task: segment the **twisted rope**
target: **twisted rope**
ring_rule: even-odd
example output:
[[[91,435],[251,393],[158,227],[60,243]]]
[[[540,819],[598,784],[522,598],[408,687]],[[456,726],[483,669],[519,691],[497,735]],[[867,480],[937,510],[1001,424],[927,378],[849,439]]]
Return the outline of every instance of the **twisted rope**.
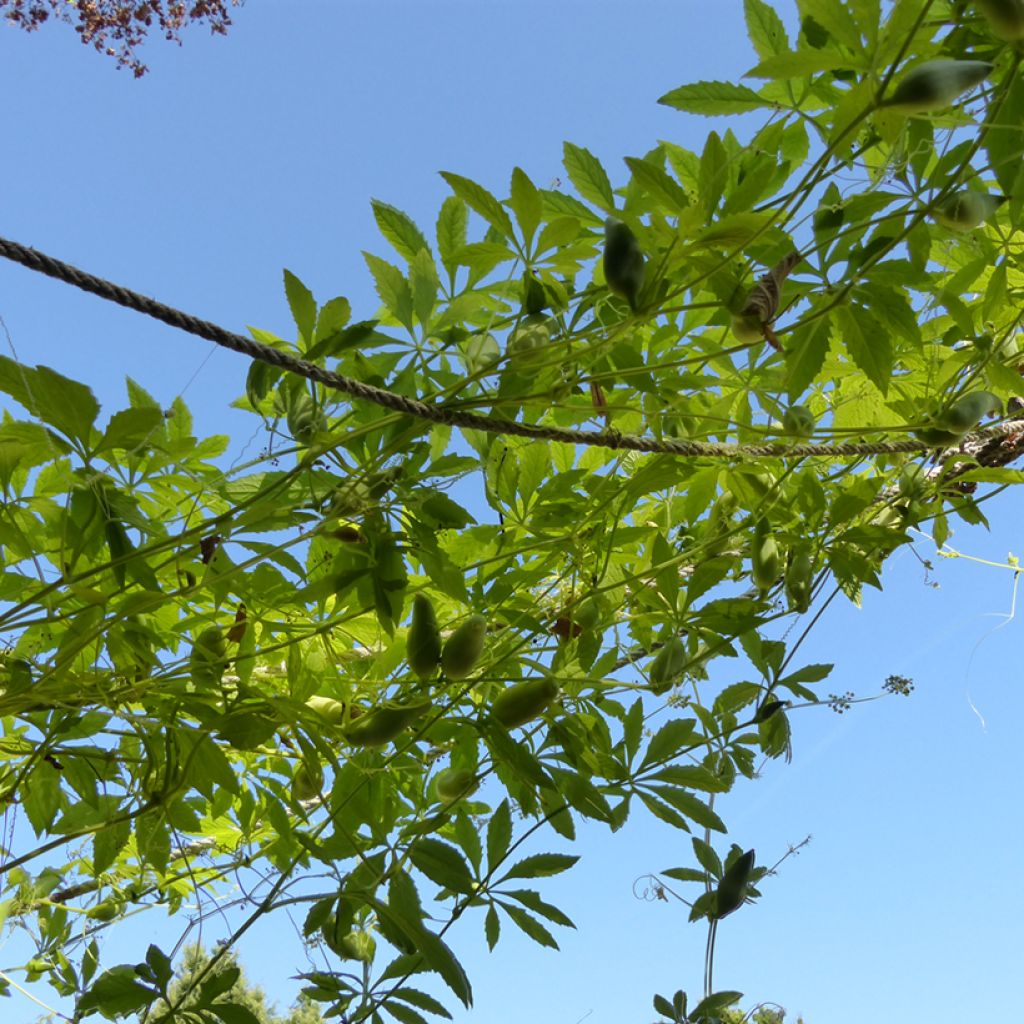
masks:
[[[816,444],[780,442],[740,445],[690,441],[668,438],[659,440],[607,431],[575,430],[518,423],[420,401],[341,375],[218,326],[86,272],[36,250],[0,237],[0,254],[14,262],[239,353],[326,386],[331,389],[396,412],[443,425],[474,429],[493,434],[684,457],[742,458],[836,456],[858,457],[875,454],[920,453],[943,447],[912,440],[866,443]],[[964,440],[983,440],[1020,432],[1020,424],[1004,423],[968,435]]]

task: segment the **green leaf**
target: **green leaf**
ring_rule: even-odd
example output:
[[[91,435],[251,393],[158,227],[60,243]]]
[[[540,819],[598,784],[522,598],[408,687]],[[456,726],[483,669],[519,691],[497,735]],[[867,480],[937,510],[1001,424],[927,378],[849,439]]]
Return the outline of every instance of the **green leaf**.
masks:
[[[626,157],[625,162],[631,171],[636,182],[647,192],[667,205],[668,209],[680,212],[691,206],[686,190],[662,168],[644,159]]]
[[[78,1001],[77,1011],[85,1016],[98,1012],[109,1020],[137,1011],[153,1003],[160,994],[139,982],[134,967],[127,965],[120,965],[104,972]]]
[[[663,786],[651,786],[650,790],[666,803],[702,827],[725,833],[727,829],[723,821],[706,803],[690,793],[677,787]]]
[[[398,268],[384,260],[364,251],[363,256],[373,276],[377,293],[385,307],[391,312],[402,325],[412,330],[413,298],[409,283]]]
[[[610,180],[599,160],[586,149],[567,141],[563,148],[563,162],[570,179],[581,196],[607,213],[615,213],[615,202]]]
[[[855,304],[839,307],[834,314],[837,331],[853,361],[883,395],[887,394],[893,368],[893,356],[892,343],[888,333],[864,307]]]
[[[112,416],[103,435],[95,449],[96,453],[117,449],[133,452],[160,438],[163,432],[164,418],[161,409],[146,406],[119,411]]]
[[[489,950],[493,950],[499,940],[500,934],[500,920],[498,915],[494,906],[492,905],[488,909],[485,919],[485,935]]]
[[[538,921],[520,908],[502,902],[503,908],[511,919],[523,932],[540,945],[557,950],[559,949],[557,942],[548,930]]]
[[[744,0],[744,11],[748,35],[759,56],[763,59],[785,53],[790,49],[783,21],[773,8],[763,0]]]
[[[774,106],[771,101],[763,98],[748,87],[728,82],[702,82],[681,86],[662,96],[658,102],[685,112],[708,116],[739,114]]]
[[[499,883],[514,878],[532,878],[553,876],[569,869],[578,861],[579,857],[571,855],[549,853],[532,855],[522,859],[500,878]]]
[[[408,852],[412,864],[428,878],[440,886],[461,893],[471,893],[474,888],[473,876],[464,860],[455,848],[437,839],[430,837],[424,837],[417,840]]]
[[[860,31],[846,4],[838,3],[834,0],[799,0],[799,5],[802,15],[811,17],[838,41],[851,50],[857,52],[861,50],[862,46]]]
[[[802,49],[794,52],[786,52],[767,57],[745,73],[744,77],[778,80],[809,77],[828,71],[860,67],[861,62],[834,52]]]
[[[696,731],[694,719],[674,719],[664,724],[650,741],[638,771],[641,771],[649,765],[669,760],[685,747],[692,746],[696,740]]]
[[[512,835],[512,827],[509,803],[506,798],[494,811],[488,824],[486,844],[488,869],[489,873],[493,873],[497,866],[508,852]]]
[[[514,229],[508,214],[499,201],[486,189],[469,179],[453,173],[441,171],[441,175],[459,198],[491,225],[502,236],[511,240],[514,236]]]
[[[52,426],[69,438],[88,443],[92,427],[101,408],[88,387],[61,375],[46,366],[31,367],[25,366],[5,356],[0,356],[0,391],[7,394],[40,420]]]
[[[431,996],[418,990],[406,986],[390,991],[390,998],[407,1002],[419,1008],[447,1019],[452,1019],[451,1013],[437,1000]]]
[[[119,853],[123,850],[131,835],[131,826],[128,820],[114,822],[93,835],[93,873],[97,877],[110,868],[114,863]]]
[[[445,267],[450,273],[454,273],[456,253],[466,244],[467,234],[468,211],[466,204],[456,196],[447,196],[443,203],[436,223],[436,234],[440,256]]]
[[[703,1017],[716,1017],[721,1011],[729,1008],[742,998],[743,993],[736,991],[722,991],[711,995],[704,999],[690,1010],[690,1015],[693,1020],[699,1020]]]
[[[409,216],[397,208],[374,198],[371,205],[378,228],[386,239],[405,260],[411,263],[421,251],[425,250],[430,256],[430,247],[425,237]]]
[[[576,928],[574,922],[558,908],[542,900],[537,892],[530,890],[509,890],[502,893],[503,897],[515,899],[533,912],[545,917],[555,923],[565,927]]]
[[[528,176],[521,168],[515,167],[512,172],[510,190],[510,204],[515,214],[528,246],[543,216],[543,206],[540,193]]]
[[[214,1003],[209,1006],[209,1010],[225,1024],[262,1024],[260,1018],[250,1009],[242,1004],[230,1003]]]
[[[285,268],[284,273],[284,283],[286,295],[297,329],[302,340],[308,345],[312,340],[316,322],[317,310],[317,305],[311,292],[300,280],[296,275]]]

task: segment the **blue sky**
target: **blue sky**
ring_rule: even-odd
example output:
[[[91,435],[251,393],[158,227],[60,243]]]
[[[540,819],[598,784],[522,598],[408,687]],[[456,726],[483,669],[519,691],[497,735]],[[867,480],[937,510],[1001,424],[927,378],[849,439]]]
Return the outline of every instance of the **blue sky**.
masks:
[[[137,82],[56,24],[30,36],[0,25],[3,179],[0,233],[229,328],[290,331],[281,268],[299,275],[320,299],[348,295],[358,319],[378,306],[360,250],[387,255],[369,209],[371,196],[407,210],[429,234],[446,188],[437,171],[454,170],[504,194],[513,165],[544,185],[559,177],[563,139],[590,148],[621,184],[623,156],[644,154],[660,137],[699,149],[713,121],[687,117],[654,102],[671,87],[705,78],[735,79],[756,61],[743,31],[741,0],[624,3],[268,0],[241,8],[226,39],[187,31],[181,49],[156,41],[143,53],[152,72]],[[716,956],[717,984],[804,1014],[808,1024],[984,1019],[1012,1013],[1024,939],[1024,907],[1017,880],[1022,831],[1020,624],[1010,613],[1013,574],[964,560],[938,559],[924,540],[890,560],[883,593],[869,592],[862,610],[836,601],[803,649],[803,659],[837,664],[826,690],[873,695],[892,672],[914,678],[915,694],[859,706],[841,717],[821,707],[794,714],[794,763],[770,765],[761,781],[741,784],[720,806],[735,841],[770,863],[810,833],[814,841],[763,886],[763,899],[722,924]],[[688,838],[637,812],[622,833],[584,829],[577,870],[543,885],[543,895],[577,920],[578,932],[560,932],[557,955],[507,932],[493,955],[486,954],[481,921],[465,918],[451,939],[475,983],[476,1007],[454,1018],[499,1024],[649,1021],[652,992],[699,991],[705,933],[686,923],[686,907],[633,898],[634,880],[650,871],[692,863]],[[123,377],[130,374],[166,404],[181,393],[196,415],[197,432],[231,433],[237,452],[254,437],[254,419],[227,406],[243,389],[246,360],[5,262],[0,265],[0,312],[20,360],[50,365],[91,385],[109,413],[124,405]],[[242,949],[248,972],[284,1003],[295,993],[291,967],[302,963],[300,944],[276,921],[257,928]],[[1009,492],[991,504],[992,533],[962,528],[950,542],[961,551],[999,563],[1020,548],[1021,496]],[[153,913],[134,937],[171,943],[178,934]],[[2,1012],[13,1024],[34,1019],[35,1008],[16,998]],[[104,957],[134,959],[111,937]],[[530,852],[566,848],[554,834]],[[0,941],[0,967],[19,962]],[[734,682],[726,662],[713,682]]]

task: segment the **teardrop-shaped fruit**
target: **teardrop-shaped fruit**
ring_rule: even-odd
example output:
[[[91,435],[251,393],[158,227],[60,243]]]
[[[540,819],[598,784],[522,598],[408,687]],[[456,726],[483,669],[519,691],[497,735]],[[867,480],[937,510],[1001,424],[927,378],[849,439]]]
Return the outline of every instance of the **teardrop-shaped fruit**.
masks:
[[[679,636],[673,636],[666,641],[658,651],[651,663],[648,673],[650,691],[656,695],[662,694],[680,681],[688,660],[685,646]]]
[[[119,902],[113,899],[106,899],[92,907],[86,912],[86,916],[90,919],[105,922],[111,921],[117,917],[120,905]]]
[[[977,6],[988,21],[993,33],[999,38],[1005,41],[1015,41],[1024,39],[1024,0],[977,0]]]
[[[715,919],[720,920],[740,907],[745,900],[750,879],[755,861],[755,853],[752,849],[739,856],[726,870],[717,886],[715,904]]]
[[[499,361],[501,357],[500,347],[493,335],[486,333],[479,335],[473,335],[465,342],[464,357],[467,370],[472,375],[477,375]]]
[[[634,311],[637,306],[637,302],[644,278],[644,254],[633,232],[627,225],[612,216],[605,220],[605,242],[603,258],[604,277],[610,291],[625,299]]]
[[[934,219],[943,226],[952,231],[963,232],[972,230],[991,217],[1009,197],[971,190],[960,190],[947,197],[933,212]]]
[[[963,435],[978,425],[983,417],[1000,410],[1002,404],[998,397],[987,391],[977,391],[963,395],[936,416],[935,423],[938,428],[958,435]]]
[[[755,714],[754,718],[754,722],[759,724],[767,721],[781,709],[785,706],[785,702],[777,699],[772,699],[766,701],[760,705]]]
[[[347,742],[354,746],[381,746],[389,742],[426,712],[430,705],[429,700],[412,704],[385,704],[362,717],[347,728],[343,734]]]
[[[785,578],[785,592],[790,609],[802,613],[807,611],[810,604],[813,582],[813,565],[810,551],[807,547],[803,546],[793,551]]]
[[[458,680],[466,677],[476,665],[483,652],[486,633],[486,620],[483,615],[476,614],[471,616],[452,633],[444,644],[441,656],[441,662],[444,673],[450,680]]]
[[[582,600],[572,608],[570,615],[572,623],[581,630],[587,630],[592,629],[597,625],[600,618],[601,611],[599,599],[592,595]]]
[[[549,318],[541,314],[526,316],[516,329],[510,334],[507,345],[508,354],[519,364],[536,362],[542,360],[550,343],[552,333]]]
[[[298,802],[311,800],[320,795],[323,787],[323,772],[318,764],[303,760],[296,769],[291,782],[291,797]]]
[[[786,409],[782,421],[784,431],[787,435],[803,438],[807,438],[813,435],[816,426],[814,416],[806,406],[800,405],[793,405]]]
[[[419,593],[414,596],[411,622],[407,636],[407,657],[410,667],[415,674],[424,680],[434,675],[441,660],[441,637],[433,605],[425,595]]]
[[[305,705],[332,724],[342,724],[345,717],[345,705],[335,699],[319,695],[314,695],[307,699]]]
[[[762,593],[770,589],[778,579],[781,573],[781,555],[777,541],[767,527],[759,525],[754,535],[751,551],[751,575],[754,583]]]
[[[557,696],[559,691],[557,682],[548,675],[509,686],[497,695],[491,709],[491,713],[495,720],[509,729],[523,725],[542,714]]]
[[[883,102],[883,106],[908,114],[926,113],[941,110],[951,105],[958,96],[983,81],[991,72],[993,65],[986,61],[937,59],[925,62],[915,67],[902,77],[890,97]]]
[[[227,664],[227,645],[220,627],[210,626],[202,630],[194,642],[190,656],[190,669],[194,685],[198,687],[207,687],[213,685],[219,685]]]
[[[737,315],[731,316],[730,329],[736,340],[742,344],[753,344],[764,339],[764,322],[755,314]]]
[[[435,777],[433,785],[437,799],[446,804],[452,803],[472,794],[478,787],[479,783],[474,772],[450,768],[441,772]]]

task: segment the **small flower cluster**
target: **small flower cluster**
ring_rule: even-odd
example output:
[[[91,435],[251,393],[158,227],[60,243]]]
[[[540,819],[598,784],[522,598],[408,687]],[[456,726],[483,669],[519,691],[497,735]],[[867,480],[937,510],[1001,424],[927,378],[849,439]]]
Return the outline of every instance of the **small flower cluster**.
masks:
[[[832,711],[838,714],[842,714],[850,709],[855,695],[852,691],[847,691],[841,695],[829,693],[828,698],[828,705]]]
[[[909,678],[897,675],[890,675],[883,684],[883,688],[887,693],[895,695],[908,696],[913,692],[915,685],[913,681]]]

